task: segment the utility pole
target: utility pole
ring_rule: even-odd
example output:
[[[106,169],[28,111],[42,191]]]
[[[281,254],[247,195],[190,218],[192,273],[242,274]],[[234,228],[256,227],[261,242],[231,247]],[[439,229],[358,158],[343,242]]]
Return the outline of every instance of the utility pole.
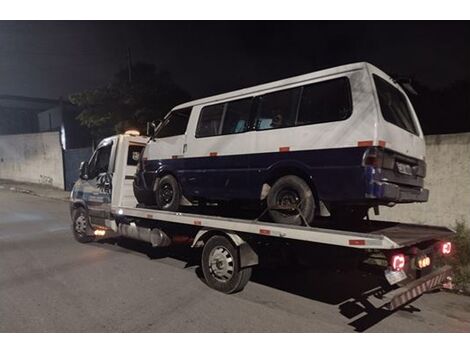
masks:
[[[128,62],[128,77],[129,85],[132,81],[132,63],[131,50],[129,46],[128,48],[128,56],[127,54]]]

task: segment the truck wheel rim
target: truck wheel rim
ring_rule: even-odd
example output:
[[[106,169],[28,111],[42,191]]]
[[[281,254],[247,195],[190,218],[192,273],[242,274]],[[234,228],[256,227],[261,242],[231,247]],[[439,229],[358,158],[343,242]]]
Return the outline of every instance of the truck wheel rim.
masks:
[[[218,246],[213,249],[210,253],[209,258],[209,269],[212,276],[217,280],[222,282],[226,282],[230,280],[234,273],[234,261],[232,256],[226,248],[222,246]]]
[[[84,215],[80,215],[75,221],[75,229],[77,233],[82,235],[86,233],[87,223],[86,224],[86,219]]]

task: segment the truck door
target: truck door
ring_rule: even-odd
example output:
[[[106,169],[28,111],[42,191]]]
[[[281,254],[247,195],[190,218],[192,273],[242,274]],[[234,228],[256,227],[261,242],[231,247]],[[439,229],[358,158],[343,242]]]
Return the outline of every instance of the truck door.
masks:
[[[87,177],[83,185],[83,198],[87,205],[90,218],[90,222],[94,225],[105,226],[105,219],[109,218],[111,205],[112,179],[111,161],[113,153],[114,139],[105,139],[100,144],[92,156],[89,163]]]

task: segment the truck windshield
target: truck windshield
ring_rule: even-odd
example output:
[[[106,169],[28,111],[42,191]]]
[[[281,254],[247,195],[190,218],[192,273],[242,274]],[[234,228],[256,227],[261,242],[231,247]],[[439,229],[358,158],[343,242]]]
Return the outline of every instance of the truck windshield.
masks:
[[[413,119],[408,103],[404,95],[397,89],[383,79],[375,75],[373,75],[374,80],[377,91],[382,114],[385,120],[413,134],[418,135],[418,131]]]

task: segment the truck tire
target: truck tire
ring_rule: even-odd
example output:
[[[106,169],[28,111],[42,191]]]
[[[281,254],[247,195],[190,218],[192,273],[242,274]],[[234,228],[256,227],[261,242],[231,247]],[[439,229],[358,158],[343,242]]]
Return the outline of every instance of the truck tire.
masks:
[[[251,267],[240,269],[240,261],[239,254],[237,249],[230,240],[223,236],[215,235],[206,242],[203,249],[201,265],[205,280],[208,286],[218,291],[229,294],[241,291],[246,285],[251,277],[252,269]]]
[[[92,233],[92,228],[90,224],[87,212],[83,207],[79,207],[74,209],[72,213],[72,230],[74,237],[77,241],[81,243],[86,243],[91,242],[96,238]]]
[[[156,191],[156,202],[158,209],[170,211],[178,211],[180,206],[181,196],[181,190],[179,185],[175,177],[171,175],[166,175],[158,180]]]
[[[289,175],[280,178],[274,183],[269,192],[267,198],[267,204],[271,218],[277,223],[280,223],[294,225],[302,225],[304,222],[298,210],[288,210],[298,207],[298,208],[308,224],[313,222],[316,205],[315,198],[311,189],[305,181],[299,177],[294,175]]]

